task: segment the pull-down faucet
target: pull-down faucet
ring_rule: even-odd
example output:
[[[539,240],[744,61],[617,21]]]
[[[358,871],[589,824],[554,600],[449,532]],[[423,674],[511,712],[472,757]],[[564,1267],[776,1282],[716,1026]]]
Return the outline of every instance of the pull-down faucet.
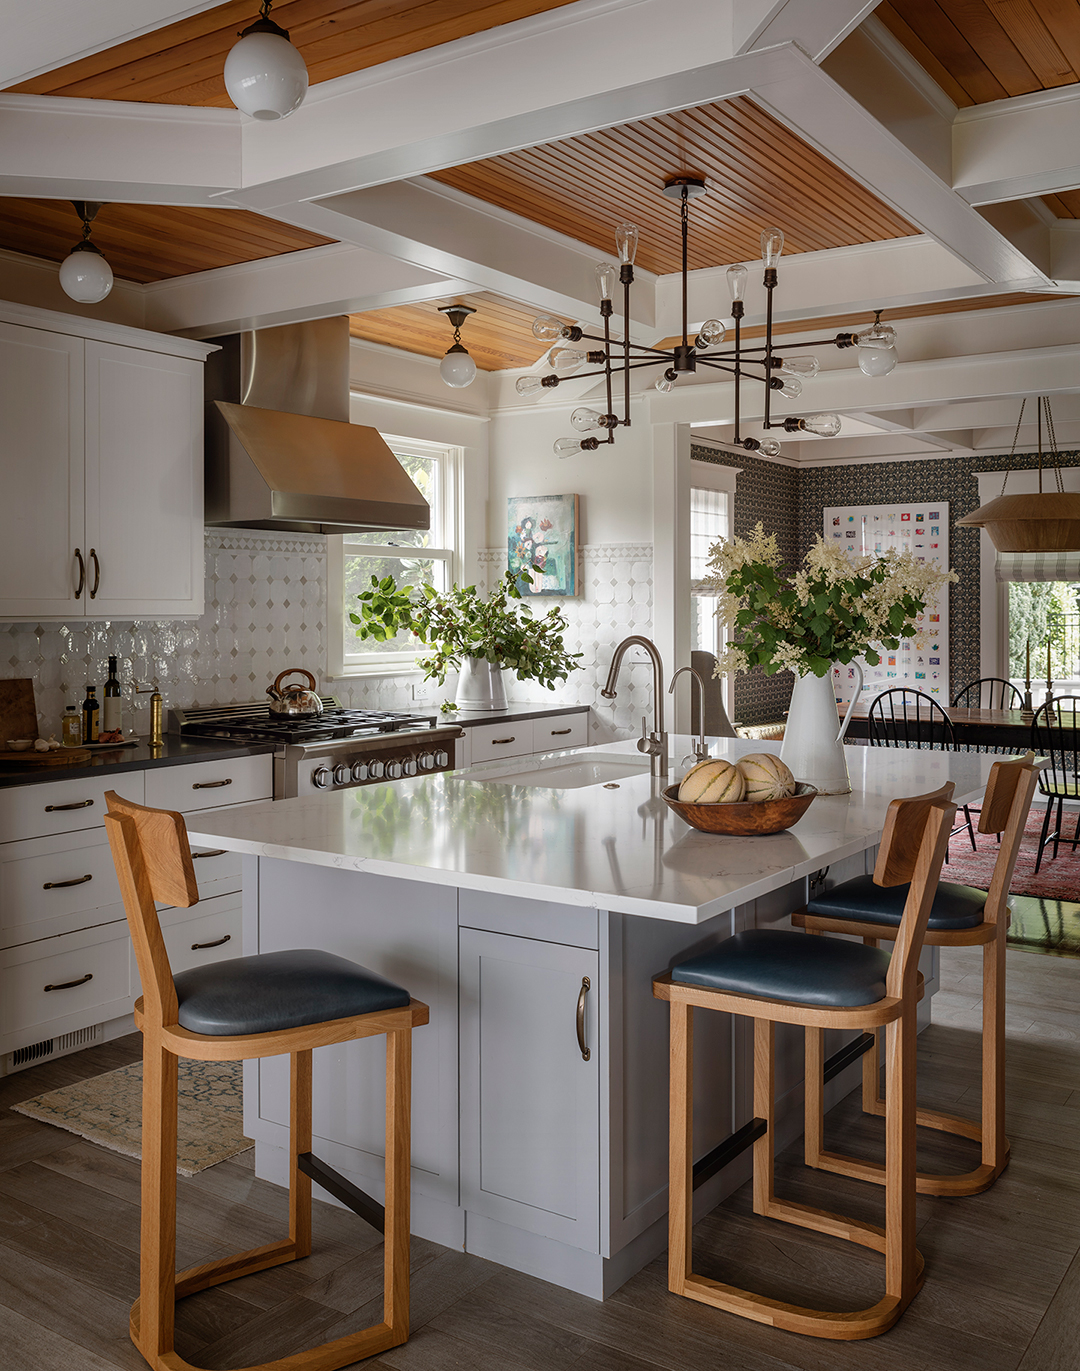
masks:
[[[617,693],[615,687],[617,678],[625,651],[632,646],[641,646],[651,658],[653,671],[654,725],[651,733],[646,734],[646,720],[642,718],[642,734],[637,744],[638,750],[649,755],[651,774],[655,777],[666,777],[668,773],[668,734],[664,731],[663,712],[663,664],[659,651],[653,642],[639,635],[633,635],[620,642],[615,649],[606,684],[600,694],[607,699],[614,699]]]
[[[696,686],[699,712],[699,737],[694,746],[694,759],[699,762],[710,758],[710,754],[705,741],[705,684],[699,672],[691,666],[682,666],[675,671],[670,682],[668,693],[673,694],[678,677],[687,672]]]

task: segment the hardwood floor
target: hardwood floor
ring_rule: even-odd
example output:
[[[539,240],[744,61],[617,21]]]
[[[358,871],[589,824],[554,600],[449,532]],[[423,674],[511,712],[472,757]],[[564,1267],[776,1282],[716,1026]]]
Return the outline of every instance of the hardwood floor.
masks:
[[[657,1371],[791,1371],[1075,1371],[1080,1337],[1080,960],[1009,950],[1008,1036],[1010,1166],[991,1192],[965,1199],[919,1198],[917,1240],[926,1260],[926,1285],[894,1330],[868,1343],[821,1342],[751,1324],[668,1294],[662,1257],[602,1304],[420,1239],[412,1241],[412,1336],[409,1343],[365,1364],[403,1371]],[[8,1106],[34,1094],[124,1064],[139,1056],[134,1035],[0,1080],[0,1341],[4,1371],[136,1371],[146,1365],[127,1339],[127,1312],[137,1284],[138,1163],[11,1112]],[[245,1365],[331,1338],[371,1320],[381,1298],[381,1240],[353,1215],[316,1203],[314,1256],[298,1264],[259,1274],[184,1301],[178,1310],[178,1351],[206,1368]],[[840,1243],[752,1216],[746,1186],[694,1229],[698,1268],[708,1275],[745,1282],[779,1298],[859,1307],[880,1287],[879,1262]],[[272,1238],[287,1222],[285,1193],[253,1177],[249,1154],[179,1182],[179,1258],[184,1264]],[[943,989],[934,1001],[935,1022],[920,1039],[920,1100],[978,1113],[978,949],[942,949]],[[777,1159],[779,1193],[877,1222],[881,1203],[879,1188],[801,1168],[797,1148]],[[826,1138],[869,1156],[880,1155],[881,1123],[861,1115],[855,1093],[829,1114]],[[960,1170],[971,1164],[971,1145],[945,1135],[920,1134],[922,1163]]]

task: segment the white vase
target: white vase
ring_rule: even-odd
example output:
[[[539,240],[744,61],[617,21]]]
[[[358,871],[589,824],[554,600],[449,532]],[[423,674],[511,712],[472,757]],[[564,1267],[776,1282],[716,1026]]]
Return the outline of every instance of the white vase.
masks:
[[[834,685],[831,670],[824,678],[811,674],[796,676],[780,757],[791,770],[796,780],[811,783],[823,794],[848,794],[851,790],[843,741],[854,705],[861,695],[863,680],[862,669],[856,664],[858,683],[843,720],[839,725]]]
[[[480,658],[468,657],[463,661],[459,676],[455,700],[456,709],[463,711],[497,711],[507,709],[507,700],[502,673],[503,669]]]

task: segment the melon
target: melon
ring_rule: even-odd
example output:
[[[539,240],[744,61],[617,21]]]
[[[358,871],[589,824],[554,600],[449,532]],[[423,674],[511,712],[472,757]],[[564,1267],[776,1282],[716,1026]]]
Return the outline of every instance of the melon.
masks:
[[[743,777],[732,763],[723,759],[708,759],[695,765],[685,776],[680,784],[678,795],[680,801],[695,803],[729,803],[743,800],[745,786]]]
[[[749,754],[738,761],[736,765],[745,783],[745,799],[750,802],[756,802],[781,799],[794,795],[796,788],[796,781],[791,771],[783,761],[770,753]]]

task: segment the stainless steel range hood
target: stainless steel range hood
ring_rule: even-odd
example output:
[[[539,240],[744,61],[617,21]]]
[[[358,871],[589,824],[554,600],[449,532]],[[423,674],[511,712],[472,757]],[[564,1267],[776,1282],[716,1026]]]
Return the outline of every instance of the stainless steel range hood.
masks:
[[[339,533],[430,528],[430,507],[376,429],[349,423],[349,320],[342,316],[214,340],[222,349],[208,358],[206,404],[206,524],[215,526]]]

